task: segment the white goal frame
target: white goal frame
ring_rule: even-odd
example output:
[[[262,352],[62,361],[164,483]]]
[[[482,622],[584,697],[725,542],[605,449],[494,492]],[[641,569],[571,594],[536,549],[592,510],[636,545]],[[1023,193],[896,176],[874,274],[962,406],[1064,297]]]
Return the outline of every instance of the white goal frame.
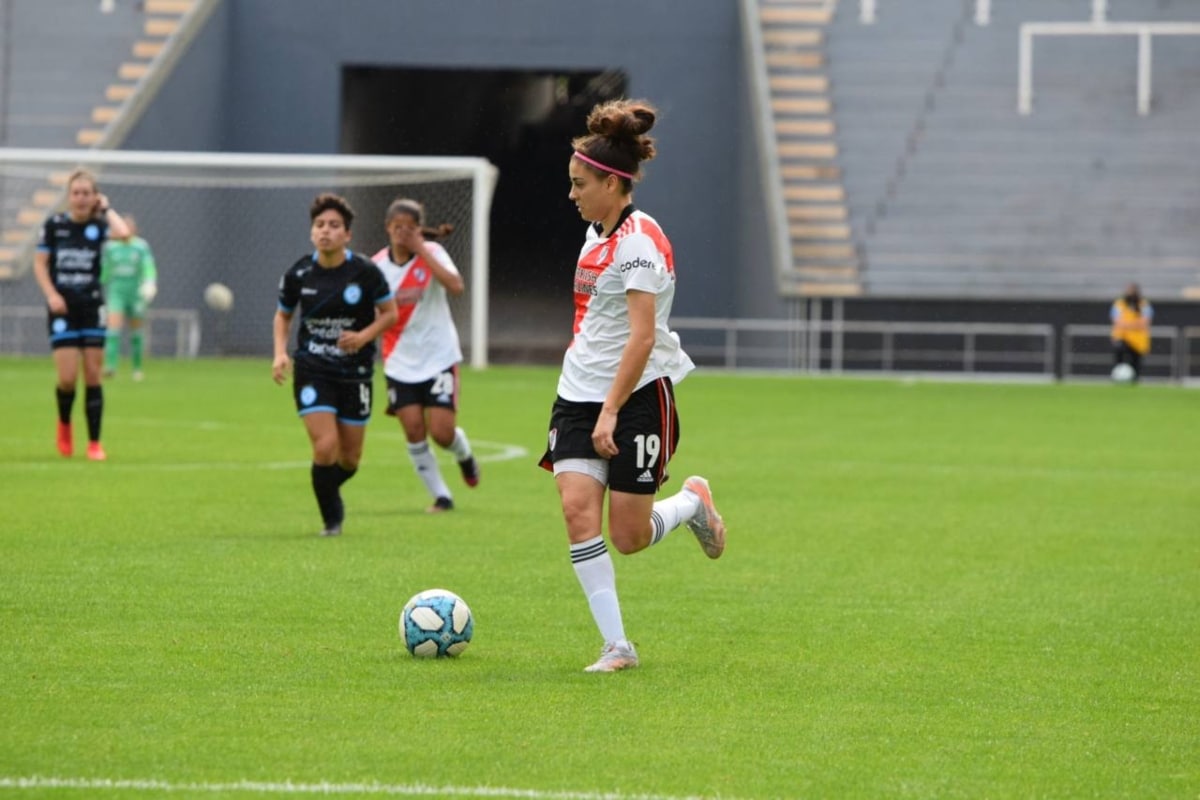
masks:
[[[486,159],[479,157],[328,155],[264,153],[236,153],[78,149],[0,148],[0,164],[16,163],[53,165],[66,169],[81,167],[101,171],[106,166],[168,167],[234,169],[267,169],[284,172],[294,170],[298,176],[307,171],[323,170],[350,173],[403,173],[426,172],[461,179],[469,178],[472,183],[472,230],[469,274],[470,288],[470,365],[481,369],[488,365],[488,326],[490,210],[499,170]]]

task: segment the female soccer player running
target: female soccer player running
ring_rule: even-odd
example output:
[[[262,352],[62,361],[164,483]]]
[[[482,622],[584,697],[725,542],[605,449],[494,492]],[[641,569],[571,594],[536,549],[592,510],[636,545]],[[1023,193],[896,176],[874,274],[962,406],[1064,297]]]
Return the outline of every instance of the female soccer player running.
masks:
[[[720,558],[725,546],[725,524],[715,507],[707,480],[697,475],[687,478],[681,491],[656,503],[653,497],[667,477],[667,466],[680,437],[673,387],[695,367],[668,326],[676,279],[672,246],[655,220],[633,206],[632,184],[640,176],[640,163],[656,156],[654,141],[647,133],[656,121],[656,110],[644,101],[621,100],[595,106],[587,120],[588,134],[572,141],[574,153],[569,163],[570,198],[590,224],[574,275],[575,319],[573,340],[565,355],[550,420],[547,450],[540,465],[554,473],[567,529],[572,563],[604,642],[600,657],[584,671],[610,672],[636,666],[639,658],[623,627],[613,564],[601,529],[607,489],[609,538],[619,552],[630,555],[662,541],[671,530],[686,522],[709,558]]]
[[[395,295],[398,312],[397,322],[383,334],[382,351],[388,390],[388,414],[396,416],[404,429],[409,455],[415,469],[434,501],[427,511],[435,513],[453,509],[453,495],[443,479],[434,453],[429,449],[428,438],[454,455],[467,486],[475,487],[481,474],[464,429],[457,426],[456,413],[459,391],[459,365],[463,356],[446,295],[460,295],[464,288],[463,280],[446,250],[434,240],[450,234],[454,227],[446,224],[436,228],[424,228],[425,208],[415,200],[400,198],[391,203],[384,217],[389,246],[374,256]]]
[[[312,486],[323,521],[322,536],[338,536],[342,531],[344,508],[339,488],[355,474],[361,458],[372,404],[372,382],[376,338],[396,321],[396,308],[385,278],[374,263],[348,249],[354,213],[346,199],[330,193],[317,196],[310,207],[312,254],[302,257],[282,276],[273,328],[274,347],[273,378],[278,385],[284,383],[292,363],[287,351],[292,319],[298,308],[300,317],[293,381],[295,403],[311,441],[313,453],[311,473]]]
[[[87,457],[98,462],[108,457],[100,443],[103,408],[102,371],[106,333],[100,275],[102,247],[109,236],[123,238],[130,234],[126,223],[109,205],[107,197],[100,193],[95,177],[83,169],[72,172],[67,181],[67,211],[46,218],[34,259],[34,275],[47,303],[49,336],[57,373],[56,391],[58,412],[57,447],[61,455],[69,458],[74,452],[71,419],[81,361],[85,388],[85,407],[88,431]]]

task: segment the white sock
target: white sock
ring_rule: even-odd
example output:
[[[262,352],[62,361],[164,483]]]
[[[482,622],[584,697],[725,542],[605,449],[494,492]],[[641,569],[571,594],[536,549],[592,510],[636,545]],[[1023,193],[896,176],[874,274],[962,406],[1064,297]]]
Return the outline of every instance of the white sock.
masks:
[[[594,619],[605,642],[625,642],[625,635],[616,588],[613,562],[602,534],[586,541],[571,545],[570,554],[575,571],[588,602]]]
[[[447,449],[451,451],[455,457],[457,461],[464,461],[472,456],[472,450],[468,439],[464,430],[460,427],[456,427],[454,439]]]
[[[700,501],[697,495],[685,489],[680,491],[674,495],[654,503],[651,515],[652,532],[651,545],[657,544],[666,538],[667,534],[694,516],[700,508]]]
[[[408,443],[408,451],[415,470],[431,495],[435,499],[442,497],[452,498],[452,494],[443,479],[435,456],[426,441],[416,443]]]

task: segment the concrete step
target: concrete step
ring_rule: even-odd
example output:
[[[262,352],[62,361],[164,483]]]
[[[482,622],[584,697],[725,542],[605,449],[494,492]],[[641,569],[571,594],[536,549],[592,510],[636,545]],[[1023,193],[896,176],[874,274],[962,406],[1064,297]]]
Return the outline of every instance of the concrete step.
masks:
[[[835,165],[825,164],[807,164],[795,163],[784,160],[781,164],[781,175],[784,179],[786,185],[793,185],[799,182],[816,182],[825,183],[839,181],[841,177],[841,169]]]
[[[843,202],[845,195],[845,191],[841,185],[833,184],[815,184],[814,185],[786,186],[784,192],[785,200],[791,201],[814,202]]]
[[[793,92],[824,93],[828,91],[829,87],[828,77],[824,75],[771,75],[768,81],[770,89],[776,92]]]
[[[777,49],[814,48],[821,46],[824,40],[823,31],[819,28],[797,27],[770,27],[763,30],[763,41],[767,52]]]
[[[167,15],[183,15],[191,11],[194,5],[194,0],[144,0],[144,9],[146,14]]]
[[[830,137],[836,132],[836,126],[832,119],[824,118],[803,119],[777,118],[774,125],[777,136],[797,136]]]
[[[772,5],[761,5],[759,17],[765,27],[783,25],[806,24],[824,25],[832,20],[833,15],[830,10],[822,6],[802,5],[777,6]]]
[[[827,221],[845,221],[849,215],[845,206],[839,204],[833,205],[820,204],[822,205],[789,205],[787,209],[787,217],[791,220],[804,222]]]
[[[811,50],[807,51],[771,51],[766,53],[765,60],[770,70],[791,68],[802,69],[813,69],[822,68],[825,64],[825,56],[818,50]]]
[[[789,225],[789,233],[794,242],[822,240],[826,241],[837,240],[849,240],[851,236],[850,226],[843,224],[818,224],[800,222]]]
[[[792,244],[792,257],[798,261],[820,261],[825,263],[836,262],[857,263],[857,253],[853,245],[849,244]]]

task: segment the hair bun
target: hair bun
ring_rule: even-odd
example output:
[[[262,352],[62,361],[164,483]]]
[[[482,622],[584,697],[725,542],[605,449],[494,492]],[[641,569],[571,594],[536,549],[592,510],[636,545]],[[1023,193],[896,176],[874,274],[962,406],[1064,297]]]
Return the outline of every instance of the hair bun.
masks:
[[[589,115],[587,123],[589,133],[610,138],[635,139],[651,130],[656,121],[656,112],[647,102],[631,100],[614,100],[596,106]]]

